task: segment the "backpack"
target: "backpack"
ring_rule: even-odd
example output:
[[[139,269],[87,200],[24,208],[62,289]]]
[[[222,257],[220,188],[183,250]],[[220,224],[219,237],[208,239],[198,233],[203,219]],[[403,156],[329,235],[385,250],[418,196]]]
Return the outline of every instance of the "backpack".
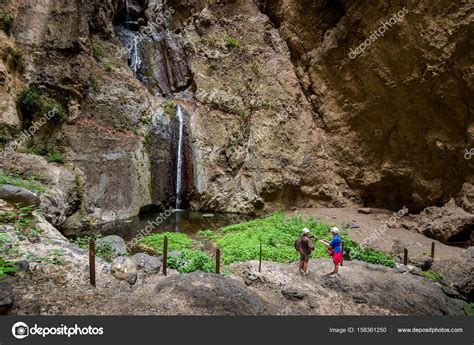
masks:
[[[301,239],[297,239],[294,244],[295,249],[299,251],[301,251]]]

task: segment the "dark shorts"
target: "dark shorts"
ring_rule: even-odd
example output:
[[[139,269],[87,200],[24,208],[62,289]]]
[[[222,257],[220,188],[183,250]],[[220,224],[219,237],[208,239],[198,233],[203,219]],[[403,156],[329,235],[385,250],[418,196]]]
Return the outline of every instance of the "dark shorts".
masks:
[[[309,254],[305,254],[300,252],[300,261],[308,262],[309,260],[310,255]]]

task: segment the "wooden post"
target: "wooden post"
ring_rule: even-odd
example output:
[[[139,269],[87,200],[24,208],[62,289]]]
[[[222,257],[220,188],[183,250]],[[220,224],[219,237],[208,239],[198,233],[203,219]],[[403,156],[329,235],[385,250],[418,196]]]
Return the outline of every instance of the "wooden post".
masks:
[[[166,235],[164,238],[163,261],[162,263],[163,267],[163,273],[165,277],[167,274],[167,265],[168,247],[168,239]]]
[[[92,237],[89,242],[89,266],[90,280],[90,284],[95,287],[96,287],[95,257],[95,242],[93,237]]]
[[[431,256],[434,260],[435,250],[435,242],[432,242],[431,247]]]
[[[408,263],[408,250],[406,247],[404,250],[404,265],[407,265]]]
[[[216,273],[219,274],[220,274],[220,263],[221,257],[220,250],[218,247],[216,250]]]
[[[344,250],[344,244],[345,243],[341,242],[341,264],[339,265],[343,266],[343,262]]]
[[[260,246],[259,261],[259,272],[261,272],[262,264],[262,242],[260,242]]]

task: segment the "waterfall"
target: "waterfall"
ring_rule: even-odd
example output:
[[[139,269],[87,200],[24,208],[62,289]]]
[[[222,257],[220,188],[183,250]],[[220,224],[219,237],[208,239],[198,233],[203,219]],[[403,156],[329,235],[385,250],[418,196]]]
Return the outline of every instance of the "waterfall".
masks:
[[[136,35],[134,35],[133,38],[133,48],[131,52],[130,53],[130,59],[131,61],[130,66],[133,71],[135,76],[136,76],[141,63],[141,61],[139,57],[138,48],[138,40]]]
[[[177,109],[177,116],[179,121],[178,144],[177,156],[177,160],[176,191],[176,209],[179,209],[181,205],[182,188],[183,178],[183,153],[184,127],[184,123],[183,114],[180,106],[178,104]]]

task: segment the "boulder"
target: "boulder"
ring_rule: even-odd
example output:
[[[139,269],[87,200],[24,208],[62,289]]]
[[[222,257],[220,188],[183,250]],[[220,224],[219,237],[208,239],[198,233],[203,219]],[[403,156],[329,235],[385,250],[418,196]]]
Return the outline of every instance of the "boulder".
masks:
[[[163,315],[170,314],[177,315],[181,314],[190,315],[264,315],[276,312],[276,307],[265,301],[255,292],[248,288],[242,283],[234,279],[220,275],[200,272],[197,271],[192,273],[169,276],[162,279],[157,283],[156,293],[163,304],[161,310]]]
[[[303,298],[307,297],[307,293],[299,289],[291,288],[286,288],[281,290],[282,295],[287,299],[290,300],[294,301],[303,299]]]
[[[408,264],[407,266],[409,273],[410,273],[414,275],[422,276],[422,270],[418,267],[414,265]]]
[[[17,272],[24,272],[28,271],[29,267],[29,262],[26,260],[20,260],[16,262],[16,266]]]
[[[266,281],[264,276],[259,272],[258,272],[251,269],[246,272],[245,273],[245,279],[244,281],[246,285],[251,285],[257,282],[260,282],[265,283]]]
[[[20,204],[21,207],[32,206],[40,206],[40,199],[38,195],[24,188],[14,186],[10,185],[4,185],[0,187],[0,198],[12,204]]]
[[[395,270],[400,273],[405,273],[409,271],[408,267],[406,265],[397,263],[395,266]]]
[[[14,294],[12,289],[5,283],[0,282],[0,315],[6,315],[9,310],[12,306],[15,298],[14,299]]]
[[[432,258],[428,256],[416,256],[418,257],[409,258],[409,262],[413,264],[415,266],[419,268],[424,271],[425,271],[429,270],[433,262],[433,258]]]
[[[157,257],[151,256],[147,254],[143,253],[137,253],[131,257],[134,262],[138,268],[143,269],[146,273],[150,274],[159,273],[162,264],[161,260]]]
[[[172,258],[176,259],[182,256],[183,256],[183,252],[179,251],[172,251],[168,253],[168,257],[172,257]],[[163,256],[161,254],[158,258],[162,261],[163,260]]]
[[[119,256],[125,254],[127,250],[126,251],[126,246],[125,242],[120,236],[114,235],[110,235],[99,239],[96,242],[97,245],[105,245],[110,246],[112,247],[114,251],[116,256]]]
[[[452,198],[449,202],[442,207],[428,207],[419,214],[416,227],[417,231],[429,237],[434,238],[446,244],[455,243],[465,243],[468,245],[472,244],[472,239],[471,234],[473,233],[474,215],[457,206]]]
[[[129,257],[119,256],[121,257],[116,258],[112,264],[110,270],[112,275],[119,280],[123,280],[127,282],[131,285],[135,284],[138,276],[137,274],[137,270],[135,262]]]
[[[370,214],[372,210],[369,208],[359,208],[358,211],[358,213],[363,214]]]

